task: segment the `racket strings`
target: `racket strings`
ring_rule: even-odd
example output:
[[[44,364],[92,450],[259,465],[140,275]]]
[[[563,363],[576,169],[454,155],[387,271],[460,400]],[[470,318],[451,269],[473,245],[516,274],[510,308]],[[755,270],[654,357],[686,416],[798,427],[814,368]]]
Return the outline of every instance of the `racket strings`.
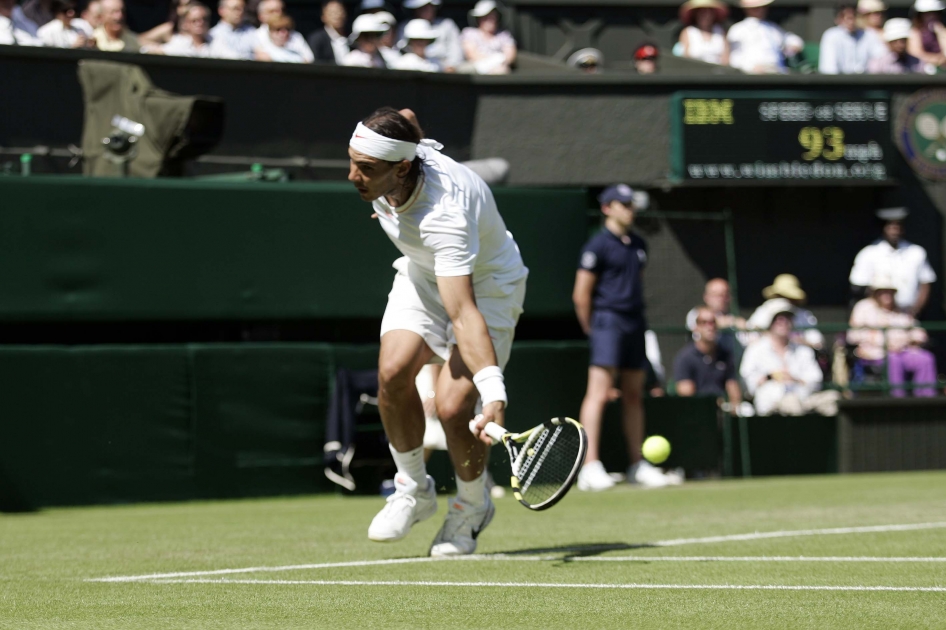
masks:
[[[542,430],[530,444],[523,445],[517,458],[519,464],[517,474],[520,484],[520,492],[527,503],[538,505],[557,495],[568,482],[582,451],[582,442],[579,430],[570,424],[564,424]],[[526,457],[522,458],[524,452]]]

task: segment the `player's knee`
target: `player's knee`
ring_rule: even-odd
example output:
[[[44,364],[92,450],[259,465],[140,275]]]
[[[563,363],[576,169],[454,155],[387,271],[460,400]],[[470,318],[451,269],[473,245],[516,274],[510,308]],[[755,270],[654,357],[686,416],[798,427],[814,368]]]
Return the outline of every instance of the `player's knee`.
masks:
[[[461,398],[440,397],[436,398],[437,413],[443,424],[445,429],[451,428],[459,423],[468,423],[472,416],[471,406]]]
[[[411,368],[411,365],[398,361],[392,361],[381,361],[379,365],[378,378],[379,391],[389,394],[400,392],[404,390],[415,388],[414,381],[416,376]]]

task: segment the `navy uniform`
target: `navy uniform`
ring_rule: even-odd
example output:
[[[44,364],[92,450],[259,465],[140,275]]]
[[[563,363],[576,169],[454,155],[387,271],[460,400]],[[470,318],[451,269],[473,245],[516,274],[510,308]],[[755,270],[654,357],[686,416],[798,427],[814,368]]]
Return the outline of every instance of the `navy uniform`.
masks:
[[[647,262],[647,244],[639,235],[631,232],[622,238],[604,228],[589,240],[582,249],[578,268],[594,273],[597,277],[592,298],[592,310],[590,339],[590,363],[595,366],[622,369],[646,369],[645,342],[646,321],[644,314],[642,275]],[[603,205],[615,200],[625,203],[633,203],[642,211],[647,203],[626,185],[617,185],[604,190],[599,200]]]

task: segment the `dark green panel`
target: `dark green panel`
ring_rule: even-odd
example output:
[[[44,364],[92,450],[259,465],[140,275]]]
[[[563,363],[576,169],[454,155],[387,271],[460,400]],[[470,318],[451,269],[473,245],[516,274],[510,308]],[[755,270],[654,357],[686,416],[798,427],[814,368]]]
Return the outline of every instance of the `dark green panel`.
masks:
[[[37,347],[33,348],[8,348],[0,352],[0,468],[5,491],[19,494],[31,505],[100,503],[188,498],[192,493],[194,469],[189,410],[190,392],[186,355],[181,347],[166,348],[118,347],[70,348]]]
[[[196,436],[197,466],[201,491],[206,496],[246,496],[320,491],[331,487],[322,472],[322,458],[331,369],[331,351],[327,346],[314,344],[280,345],[248,345],[241,346],[195,346],[191,348],[195,394],[194,409]]]
[[[838,457],[837,418],[814,415],[797,417],[775,416],[749,418],[745,420],[749,447],[749,463],[752,476],[813,474],[838,473]],[[747,471],[743,466],[738,420],[734,420],[732,424],[734,462],[733,471],[737,476]]]
[[[78,178],[40,177],[32,178],[0,178],[0,197],[5,201],[0,220],[0,320],[143,320],[376,318],[381,316],[394,274],[391,264],[399,254],[370,215],[371,210],[348,184],[231,184],[188,181],[92,180]],[[533,191],[498,189],[496,199],[534,274],[525,307],[535,316],[567,314],[575,253],[582,242],[586,194],[582,191]]]

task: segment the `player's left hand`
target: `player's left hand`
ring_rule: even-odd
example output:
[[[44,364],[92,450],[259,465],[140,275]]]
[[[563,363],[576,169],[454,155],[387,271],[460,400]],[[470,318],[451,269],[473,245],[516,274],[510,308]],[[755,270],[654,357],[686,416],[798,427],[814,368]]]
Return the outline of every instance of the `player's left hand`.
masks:
[[[504,413],[505,404],[501,401],[495,401],[484,406],[482,413],[478,418],[475,435],[487,445],[492,445],[494,441],[482,430],[488,422],[494,422],[502,427],[505,424]]]

